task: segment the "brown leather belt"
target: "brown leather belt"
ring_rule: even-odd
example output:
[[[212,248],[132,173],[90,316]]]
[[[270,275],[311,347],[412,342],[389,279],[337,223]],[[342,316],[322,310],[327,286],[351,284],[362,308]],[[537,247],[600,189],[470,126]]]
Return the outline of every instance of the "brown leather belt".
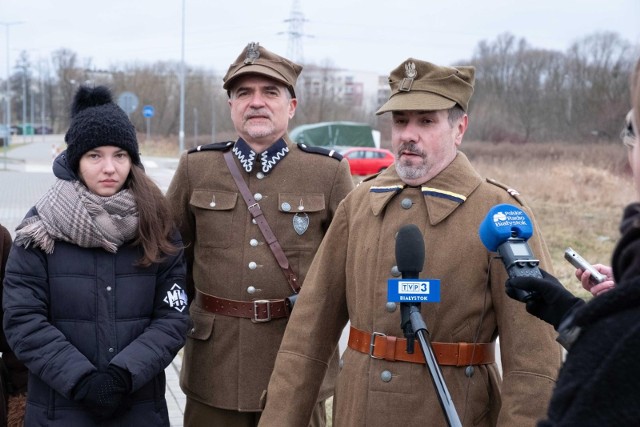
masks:
[[[197,305],[210,312],[227,316],[245,318],[251,319],[252,322],[257,323],[267,322],[273,319],[283,318],[288,316],[289,310],[285,299],[269,300],[240,301],[221,298],[206,294],[196,290],[196,301]]]
[[[376,359],[383,359],[389,361],[400,361],[425,364],[425,359],[418,343],[416,343],[413,354],[407,354],[406,349],[406,339],[375,332],[371,333],[359,330],[351,326],[349,336],[348,347],[357,351],[367,354]],[[490,364],[495,362],[495,348],[494,343],[448,343],[432,342],[431,346],[439,365],[448,366],[462,366]]]

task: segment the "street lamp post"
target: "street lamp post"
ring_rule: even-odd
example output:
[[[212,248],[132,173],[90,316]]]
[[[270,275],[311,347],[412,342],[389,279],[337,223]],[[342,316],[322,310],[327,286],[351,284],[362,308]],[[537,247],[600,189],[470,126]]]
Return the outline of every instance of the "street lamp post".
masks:
[[[23,91],[22,98],[22,130],[23,138],[26,134],[26,129],[25,125],[27,121],[27,97],[26,74],[26,68],[24,65],[22,68],[22,87]]]
[[[40,61],[39,66],[40,89],[41,95],[41,120],[40,120],[42,128],[42,142],[46,141],[45,140],[46,129],[45,116],[45,87],[43,74],[42,67],[42,61]]]
[[[198,142],[198,109],[194,107],[193,109],[194,113],[194,137],[195,145],[199,145]]]
[[[179,134],[179,154],[180,156],[184,149],[184,139],[185,135],[184,130],[185,88],[185,68],[184,57],[185,35],[185,0],[182,0],[182,25],[181,48],[180,80],[180,116],[179,127],[180,125]]]
[[[6,91],[5,95],[6,109],[5,117],[6,121],[7,133],[5,140],[3,154],[4,152],[4,169],[7,170],[7,153],[11,140],[11,104],[10,81],[10,26],[19,24],[22,22],[0,22],[0,25],[5,25],[6,35],[6,69],[7,73],[6,80]]]

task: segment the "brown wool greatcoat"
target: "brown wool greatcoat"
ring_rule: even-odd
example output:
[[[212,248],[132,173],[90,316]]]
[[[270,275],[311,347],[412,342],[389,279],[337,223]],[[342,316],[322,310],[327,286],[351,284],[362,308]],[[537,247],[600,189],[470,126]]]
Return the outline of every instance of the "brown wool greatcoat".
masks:
[[[360,184],[342,203],[310,269],[286,331],[269,387],[260,426],[306,426],[328,360],[346,322],[363,331],[378,332],[402,338],[399,307],[387,307],[387,283],[395,263],[395,235],[402,225],[416,224],[424,234],[426,255],[421,277],[441,279],[441,303],[422,303],[422,311],[432,342],[494,342],[499,334],[503,373],[502,381],[496,364],[475,366],[472,377],[465,376],[465,367],[442,366],[443,375],[463,426],[531,426],[544,415],[561,361],[561,352],[552,328],[526,312],[523,304],[509,298],[505,292],[506,271],[500,260],[483,246],[478,236],[478,227],[492,206],[507,203],[522,207],[534,220],[529,209],[503,188],[480,177],[463,154],[459,152],[454,161],[443,171],[420,188],[405,187],[392,166],[374,179]],[[446,426],[445,420],[428,372],[422,364],[373,359],[366,354],[346,348],[334,395],[334,426]],[[548,250],[537,232],[528,242],[540,260],[542,269],[551,270]],[[390,189],[399,186],[401,191],[371,192],[371,188]],[[448,198],[451,194],[466,200],[462,203]],[[400,203],[409,198],[413,204],[408,208]]]
[[[292,291],[259,229],[255,224],[223,158],[223,149],[209,150],[205,147],[202,151],[183,154],[167,194],[186,247],[185,253],[192,281],[188,280],[190,302],[194,289],[222,298],[245,301],[260,299],[281,299],[291,295]],[[193,324],[185,346],[180,386],[188,397],[210,406],[237,411],[260,411],[260,397],[266,389],[288,319],[277,319],[264,323],[252,323],[251,319],[230,317],[211,313],[192,302],[190,308]],[[285,138],[290,151],[260,180],[255,172],[247,173],[233,156],[252,194],[260,193],[263,197],[258,201],[270,226],[277,237],[293,269],[302,283],[319,245],[333,218],[339,203],[354,186],[346,160],[339,161],[324,154],[306,152]],[[319,399],[325,399],[331,395],[337,371],[337,351],[335,357]],[[298,212],[307,213],[310,227],[299,236],[293,228],[293,217]],[[290,212],[283,209],[284,202],[291,206]],[[256,264],[255,270],[248,267],[251,262]],[[250,287],[256,288],[254,293],[250,293]]]

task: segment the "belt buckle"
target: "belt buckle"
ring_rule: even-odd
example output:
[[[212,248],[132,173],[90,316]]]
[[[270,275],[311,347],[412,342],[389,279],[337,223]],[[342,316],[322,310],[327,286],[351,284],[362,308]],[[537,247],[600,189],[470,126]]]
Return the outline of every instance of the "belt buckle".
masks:
[[[384,359],[384,357],[382,357],[374,356],[375,342],[375,338],[379,336],[382,337],[386,337],[387,335],[383,333],[377,332],[372,332],[370,339],[369,352],[369,356],[374,359]]]
[[[254,300],[253,303],[253,310],[254,308],[253,318],[250,320],[254,323],[262,323],[271,321],[270,304],[270,300],[266,300],[262,299],[264,300]],[[266,304],[267,313],[267,317],[265,318],[258,318],[258,309],[260,304]]]

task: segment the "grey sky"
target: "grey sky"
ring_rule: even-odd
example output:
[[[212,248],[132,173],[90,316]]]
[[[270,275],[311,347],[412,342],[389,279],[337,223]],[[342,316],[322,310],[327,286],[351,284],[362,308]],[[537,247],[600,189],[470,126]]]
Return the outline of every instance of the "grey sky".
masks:
[[[470,59],[479,40],[494,40],[500,34],[508,32],[525,39],[534,47],[565,51],[571,43],[597,31],[615,31],[631,43],[640,44],[640,0],[534,0],[523,1],[503,0],[297,0],[306,20],[303,29],[306,36],[301,38],[304,58],[307,62],[324,63],[328,60],[337,67],[386,74],[406,58],[413,57],[445,65],[463,59]],[[76,52],[80,58],[91,59],[94,67],[101,68],[137,61],[180,60],[182,0],[0,0],[0,22],[22,22],[10,27],[10,61],[13,66],[20,50],[28,50],[34,66],[39,58],[48,58],[54,50],[64,47]],[[286,56],[288,45],[289,17],[294,0],[230,0],[186,0],[185,60],[187,64],[223,73],[249,41],[257,41],[270,50]],[[6,26],[0,26],[0,76],[6,77]]]

